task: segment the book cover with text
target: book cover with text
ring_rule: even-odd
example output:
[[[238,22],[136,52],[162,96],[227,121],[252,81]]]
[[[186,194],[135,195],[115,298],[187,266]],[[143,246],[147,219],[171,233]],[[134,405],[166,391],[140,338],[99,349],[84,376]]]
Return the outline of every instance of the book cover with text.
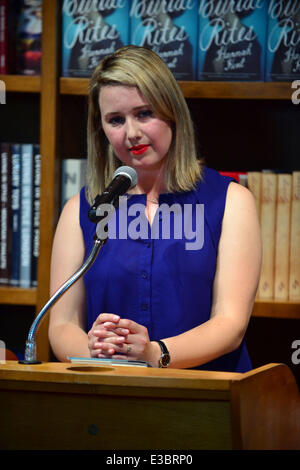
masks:
[[[199,9],[198,68],[197,80],[214,81],[263,81],[265,69],[265,55],[267,28],[267,0],[258,0],[254,2],[242,2],[235,0],[228,2],[221,2],[217,0],[199,0]]]
[[[114,2],[92,2],[88,1],[76,2],[69,0],[64,0],[62,7],[62,76],[69,77],[90,77],[94,69],[103,58],[112,53],[121,47],[128,44],[129,36],[129,10],[130,2],[123,0],[118,0]],[[106,8],[108,3],[113,4],[110,8]]]
[[[145,47],[152,50],[160,56],[165,62],[178,80],[194,80],[196,76],[197,46],[198,24],[197,9],[198,11],[198,2],[194,0],[190,0],[183,2],[174,2],[174,0],[167,0],[163,2],[157,2],[141,0],[133,0],[131,4],[130,15],[130,43],[134,45]]]
[[[266,68],[265,81],[288,81],[300,78],[300,0],[270,0],[268,10],[268,32],[266,48]]]
[[[33,190],[33,144],[21,144],[21,185],[20,192],[21,190],[20,213],[20,231],[21,235],[20,244],[20,262],[19,271],[20,269],[19,279],[20,287],[25,288],[31,288],[31,275],[32,253],[32,212]]]
[[[20,278],[20,260],[21,238],[20,230],[21,222],[20,208],[21,202],[21,145],[15,142],[12,146],[12,166],[11,189],[11,261],[10,284],[15,287],[19,286]]]

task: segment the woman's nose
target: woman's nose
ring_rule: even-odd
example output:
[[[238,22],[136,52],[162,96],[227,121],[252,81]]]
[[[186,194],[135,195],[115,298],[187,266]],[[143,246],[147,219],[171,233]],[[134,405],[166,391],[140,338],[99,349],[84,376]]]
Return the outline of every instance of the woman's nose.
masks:
[[[129,118],[128,118],[126,122],[126,128],[127,138],[132,141],[138,140],[142,135],[141,130],[139,124],[135,119]]]

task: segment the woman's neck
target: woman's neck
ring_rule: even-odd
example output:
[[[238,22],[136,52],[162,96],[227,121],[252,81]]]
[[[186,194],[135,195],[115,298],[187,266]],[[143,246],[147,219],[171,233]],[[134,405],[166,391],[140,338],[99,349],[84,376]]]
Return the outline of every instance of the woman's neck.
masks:
[[[149,171],[138,171],[138,182],[136,186],[130,192],[134,194],[146,194],[154,198],[158,197],[160,193],[165,190],[164,175],[163,169],[153,172]]]

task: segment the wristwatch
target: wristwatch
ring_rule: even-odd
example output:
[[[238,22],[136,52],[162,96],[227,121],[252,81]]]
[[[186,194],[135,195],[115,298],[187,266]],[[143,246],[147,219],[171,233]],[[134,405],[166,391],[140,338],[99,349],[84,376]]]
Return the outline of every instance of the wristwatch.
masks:
[[[157,341],[161,349],[161,355],[159,361],[159,367],[161,368],[165,368],[169,366],[170,362],[170,355],[168,350],[164,342],[160,340]]]

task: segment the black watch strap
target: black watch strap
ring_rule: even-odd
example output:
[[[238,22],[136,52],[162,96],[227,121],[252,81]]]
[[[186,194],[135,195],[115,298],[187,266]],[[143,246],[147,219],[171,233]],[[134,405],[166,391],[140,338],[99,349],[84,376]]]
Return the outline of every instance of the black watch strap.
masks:
[[[161,368],[165,368],[169,366],[170,362],[170,355],[168,350],[164,342],[160,340],[157,341],[161,349],[161,356],[159,360],[159,367]]]

